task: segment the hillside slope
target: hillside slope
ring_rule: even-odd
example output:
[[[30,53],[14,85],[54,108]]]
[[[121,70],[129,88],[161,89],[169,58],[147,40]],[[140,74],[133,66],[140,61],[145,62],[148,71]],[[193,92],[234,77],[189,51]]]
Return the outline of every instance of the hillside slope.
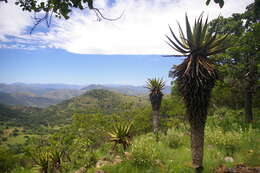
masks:
[[[0,91],[0,104],[11,105],[9,106],[18,105],[27,106],[44,108],[54,104],[60,103],[62,101],[61,99],[49,98],[41,97],[33,95],[35,94],[29,93],[16,93],[12,94],[6,93],[1,93]]]
[[[22,117],[30,117],[23,121],[29,122],[27,124],[31,123],[35,125],[56,125],[65,124],[71,121],[73,114],[97,114],[108,115],[116,113],[120,115],[130,110],[135,108],[144,106],[148,104],[148,100],[146,97],[134,96],[129,96],[114,92],[101,89],[97,89],[88,91],[81,95],[62,102],[58,104],[47,107],[42,109],[34,107],[12,106],[7,107],[12,113],[10,115],[14,117],[20,114],[25,115]],[[0,117],[6,117],[8,114],[1,114],[0,110]]]
[[[70,121],[72,115],[77,113],[84,114],[93,114],[97,113],[104,114],[108,114],[126,112],[126,111],[135,107],[140,107],[148,103],[147,99],[143,97],[133,96],[129,96],[114,92],[101,89],[96,89],[85,92],[85,94],[66,100],[59,104],[51,106],[47,108],[42,110],[38,115],[46,118],[41,119],[48,123],[57,122],[57,121],[61,122],[65,122]]]

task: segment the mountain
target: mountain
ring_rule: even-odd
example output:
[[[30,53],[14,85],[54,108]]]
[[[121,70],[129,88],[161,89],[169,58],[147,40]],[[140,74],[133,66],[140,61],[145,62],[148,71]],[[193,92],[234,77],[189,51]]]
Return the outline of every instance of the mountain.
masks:
[[[27,85],[23,84],[0,84],[0,92],[5,93],[10,93],[25,92],[29,92],[37,95],[40,96],[40,95],[50,91],[52,91],[56,89],[48,88],[41,88]]]
[[[37,112],[38,118],[44,124],[65,123],[71,120],[73,114],[95,114],[97,113],[107,115],[115,113],[120,113],[125,112],[136,107],[140,107],[148,104],[148,99],[144,97],[136,96],[130,96],[106,90],[100,89],[95,89],[86,92],[83,94],[64,101],[58,104],[50,106],[46,108],[39,112]]]
[[[23,93],[16,93],[12,94],[6,93],[1,93],[0,91],[0,104],[11,105],[18,105],[35,107],[39,107],[44,108],[42,107],[47,107],[54,104],[60,103],[63,100],[58,99],[54,99],[42,97],[39,97],[32,93],[25,92]]]
[[[111,91],[117,92],[128,95],[134,96],[147,94],[149,93],[148,88],[147,90],[144,86],[140,86],[124,85],[96,85],[92,84],[82,88],[81,90],[87,91],[95,89],[103,89]],[[170,94],[171,90],[171,88],[170,86],[166,86],[164,90],[162,91],[166,94]]]
[[[21,83],[11,83],[13,84],[8,84],[10,85],[20,87],[36,88],[47,89],[56,89],[54,90],[61,89],[79,89],[83,87],[82,85],[65,84],[60,83],[44,84],[39,84],[35,83],[31,84]]]
[[[72,97],[81,95],[85,91],[78,90],[83,87],[78,85],[55,84],[29,84],[19,83],[15,83],[13,84],[0,84],[0,103],[8,105],[21,105],[25,106],[44,107],[59,103],[64,100],[72,98]]]
[[[66,124],[71,121],[73,114],[101,114],[105,116],[113,114],[124,115],[128,111],[145,106],[149,103],[148,98],[139,96],[129,96],[114,92],[101,89],[95,89],[86,92],[83,94],[64,101],[55,105],[52,105],[46,108],[42,108],[23,106],[9,106],[0,104],[0,123],[3,123],[16,126],[22,126],[32,128],[37,128],[43,125],[57,125]],[[12,97],[10,98],[10,94],[2,93],[0,95],[10,99],[9,102],[13,103]]]
[[[148,95],[149,91],[143,86],[119,85],[94,85],[94,84],[83,87],[79,85],[54,84],[33,84],[16,83],[12,84],[0,84],[0,103],[8,105],[18,105],[38,107],[44,108],[61,102],[72,98],[76,96],[79,96],[88,91],[95,89],[102,89],[123,94],[131,96]],[[169,94],[171,90],[171,86],[166,86],[165,90],[163,91],[165,94]]]
[[[57,90],[51,91],[45,93],[42,95],[40,96],[47,98],[53,99],[66,100],[76,96],[78,96],[84,93],[85,92],[81,90],[65,89],[61,89]]]

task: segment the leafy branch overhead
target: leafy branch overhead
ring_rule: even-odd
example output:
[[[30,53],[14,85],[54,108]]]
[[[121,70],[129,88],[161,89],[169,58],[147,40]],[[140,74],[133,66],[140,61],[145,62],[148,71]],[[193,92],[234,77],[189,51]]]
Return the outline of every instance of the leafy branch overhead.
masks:
[[[214,0],[215,3],[219,4],[219,5],[221,9],[224,5],[224,0]],[[210,5],[209,4],[211,0],[207,0],[206,3],[206,5]]]
[[[111,21],[118,20],[123,14],[123,13],[118,17],[113,19],[105,17],[100,10],[100,9],[95,7],[93,3],[93,0],[48,0],[44,1],[34,0],[16,0],[15,4],[22,8],[23,11],[34,12],[35,15],[34,20],[35,18],[35,23],[33,29],[32,27],[31,33],[35,28],[36,26],[45,21],[48,28],[50,26],[52,18],[53,15],[58,18],[70,19],[70,13],[71,13],[73,9],[78,9],[82,10],[86,9],[93,10],[95,13],[98,21],[100,21],[103,19]],[[41,14],[44,13],[44,15]]]

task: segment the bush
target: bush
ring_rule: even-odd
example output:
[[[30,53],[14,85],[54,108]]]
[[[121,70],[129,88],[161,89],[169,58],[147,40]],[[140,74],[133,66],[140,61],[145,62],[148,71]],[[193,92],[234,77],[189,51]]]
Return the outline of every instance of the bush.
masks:
[[[236,150],[238,150],[243,136],[242,136],[241,132],[230,131],[226,132],[220,128],[216,128],[212,129],[206,128],[206,140],[211,144],[215,145],[226,152],[227,155],[231,155],[232,156]]]
[[[218,128],[217,127],[221,128],[224,132],[228,131],[245,129],[247,126],[246,122],[245,124],[244,116],[242,116],[243,111],[239,110],[232,110],[224,107],[219,109],[214,112],[213,116],[209,116],[207,122],[208,126],[214,127]]]
[[[170,148],[176,149],[177,148],[183,145],[184,144],[183,137],[184,139],[184,135],[183,132],[178,131],[173,128],[171,130],[170,128],[167,132],[167,135],[163,136],[161,140]]]
[[[130,151],[132,154],[131,161],[134,165],[141,166],[145,167],[154,166],[156,165],[158,161],[160,156],[160,152],[158,147],[157,144],[158,144],[152,134],[147,134],[149,135],[144,135],[140,136],[134,140],[132,145],[130,149]]]
[[[12,154],[12,151],[5,147],[0,146],[0,172],[8,172],[14,168],[16,163],[16,158],[14,154],[13,152]]]

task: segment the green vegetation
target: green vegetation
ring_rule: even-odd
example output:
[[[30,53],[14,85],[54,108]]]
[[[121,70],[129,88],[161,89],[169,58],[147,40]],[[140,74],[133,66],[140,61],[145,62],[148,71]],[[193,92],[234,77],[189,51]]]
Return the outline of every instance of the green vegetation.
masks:
[[[197,172],[202,172],[202,160],[205,173],[232,171],[250,172],[249,167],[259,167],[260,159],[260,113],[259,100],[260,96],[259,83],[259,50],[257,46],[260,42],[258,38],[260,26],[252,16],[252,3],[244,14],[235,14],[229,18],[219,18],[209,23],[202,21],[202,15],[197,19],[192,30],[186,17],[187,38],[185,38],[180,28],[181,39],[179,39],[172,33],[174,41],[168,37],[172,47],[188,56],[181,64],[173,68],[171,75],[176,77],[170,95],[163,93],[164,81],[160,79],[149,79],[147,87],[150,91],[150,96],[129,96],[102,89],[95,89],[87,91],[82,95],[68,99],[59,104],[43,108],[0,105],[0,172],[17,173],[33,173],[70,172],[93,173],[99,172],[116,173],[124,172],[129,173],[169,173],[194,172],[194,167]],[[160,129],[154,135],[153,116],[154,111],[160,111]],[[226,45],[234,45],[222,53]],[[220,44],[228,37],[224,46]],[[218,22],[218,30],[214,29]]]
[[[113,131],[108,133],[109,137],[110,137],[110,141],[114,142],[114,146],[113,149],[115,148],[117,144],[121,144],[123,147],[125,151],[130,144],[130,132],[132,125],[132,123],[130,123],[125,125],[121,124],[116,124],[114,127]]]

